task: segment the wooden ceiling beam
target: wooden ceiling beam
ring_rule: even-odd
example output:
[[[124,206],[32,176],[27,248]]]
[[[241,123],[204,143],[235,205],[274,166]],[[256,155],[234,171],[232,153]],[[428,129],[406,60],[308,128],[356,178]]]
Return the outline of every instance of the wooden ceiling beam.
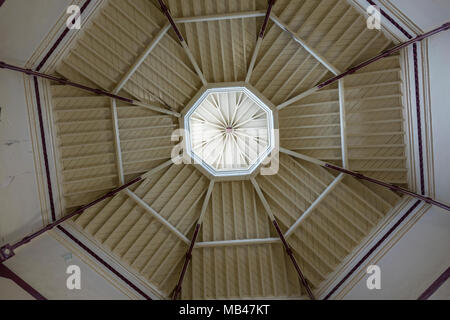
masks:
[[[220,247],[243,246],[253,245],[268,244],[278,243],[280,240],[277,238],[256,238],[252,239],[243,239],[231,240],[215,241],[211,241],[197,242],[195,246],[195,248],[199,248]]]
[[[157,34],[142,52],[126,73],[122,77],[121,79],[113,89],[112,93],[116,94],[123,88],[126,83],[133,75],[142,64],[149,55],[158,44],[165,35],[170,28],[170,26],[168,23],[162,27],[160,31]]]
[[[290,34],[294,41],[298,43],[309,53],[315,58],[323,65],[334,74],[337,75],[340,73],[340,70],[314,49],[293,30],[289,26],[284,23],[276,16],[273,13],[271,16],[272,21],[277,25],[283,30]]]
[[[92,201],[89,203],[82,206],[74,211],[33,233],[12,245],[7,244],[0,248],[0,262],[5,261],[14,256],[14,250],[28,243],[35,238],[59,225],[67,220],[72,218],[83,213],[88,209],[108,198],[113,197],[120,192],[127,189],[131,186],[139,182],[143,181],[143,183],[146,183],[145,179],[157,172],[168,166],[180,158],[181,157],[177,157],[173,160],[169,160],[162,164],[149,171],[118,187],[111,190],[102,196],[97,199]]]
[[[134,201],[142,208],[158,221],[166,227],[180,239],[185,243],[188,244],[190,243],[189,239],[184,235],[175,227],[155,210],[133,192],[131,190],[127,189],[125,191],[130,198]]]
[[[345,174],[341,173],[335,178],[331,184],[327,186],[327,187],[319,196],[303,213],[296,221],[286,232],[284,235],[287,238],[295,231],[302,221],[308,217],[311,213],[323,200],[339,183],[343,178]]]
[[[339,83],[339,92],[340,120],[340,124],[341,146],[341,151],[342,163],[344,168],[349,168],[348,153],[347,135],[346,122],[347,124],[346,117],[345,97],[344,88],[344,80],[340,80]]]
[[[205,22],[216,21],[227,20],[238,19],[253,18],[265,16],[266,12],[263,10],[257,10],[255,11],[249,11],[237,12],[217,14],[197,16],[184,17],[174,18],[175,23],[184,23]]]
[[[179,117],[181,116],[179,113],[169,110],[137,100],[124,97],[107,91],[102,89],[94,88],[59,77],[39,72],[13,65],[0,61],[0,69],[6,69],[45,79],[56,82],[60,84],[69,86],[73,87],[89,92],[99,95],[109,97],[115,99],[134,105],[139,106],[150,109],[157,112]]]

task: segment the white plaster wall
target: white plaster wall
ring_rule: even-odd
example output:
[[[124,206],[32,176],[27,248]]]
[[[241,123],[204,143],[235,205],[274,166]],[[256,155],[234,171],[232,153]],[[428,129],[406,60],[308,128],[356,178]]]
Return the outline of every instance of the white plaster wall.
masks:
[[[45,234],[40,236],[28,244],[18,249],[15,256],[5,262],[5,265],[34,288],[47,299],[106,299],[110,300],[117,299],[129,299],[129,297],[122,292],[80,259],[77,255],[63,246],[49,234]],[[67,277],[66,270],[69,265],[76,265],[80,267],[81,271],[81,289],[69,290],[66,285]],[[0,297],[8,296],[6,289],[0,286]]]
[[[24,88],[24,77],[20,73],[0,69],[0,231],[0,245],[9,242],[17,240],[42,226],[41,209],[36,179],[36,170],[33,157],[33,150],[30,135],[30,127]],[[0,8],[0,60],[17,65],[24,66],[59,17],[65,10],[70,0],[7,0]]]
[[[17,285],[11,280],[6,278],[0,278],[0,300],[34,300],[34,298],[29,294]]]
[[[439,208],[434,207],[427,212],[406,234],[378,263],[381,269],[381,290],[368,290],[366,284],[367,275],[346,295],[344,299],[417,299],[424,290],[450,266],[450,213]],[[446,203],[450,203],[450,172],[449,168],[450,150],[450,65],[448,61],[448,52],[450,52],[450,30],[429,39],[429,50],[431,85],[431,104],[435,178],[435,198]],[[402,11],[421,28],[427,31],[450,21],[450,0],[392,0],[391,2]],[[450,286],[447,282],[432,298],[439,299],[450,299]]]
[[[71,2],[71,0],[7,0],[0,8],[0,58],[10,63],[24,65],[39,45],[44,37],[55,23],[60,16]]]

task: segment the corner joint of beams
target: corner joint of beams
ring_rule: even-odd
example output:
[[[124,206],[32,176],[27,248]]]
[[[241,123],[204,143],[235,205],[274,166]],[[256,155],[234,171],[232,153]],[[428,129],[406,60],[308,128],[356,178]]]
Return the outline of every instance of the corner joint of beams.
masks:
[[[197,224],[201,225],[202,222],[208,206],[209,202],[214,186],[215,182],[214,179],[211,179],[206,193],[204,201],[202,205],[201,211]]]

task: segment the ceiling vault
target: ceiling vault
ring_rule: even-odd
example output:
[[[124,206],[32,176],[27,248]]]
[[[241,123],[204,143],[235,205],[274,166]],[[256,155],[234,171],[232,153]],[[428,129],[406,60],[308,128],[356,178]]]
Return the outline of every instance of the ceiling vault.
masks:
[[[260,1],[259,5],[240,2],[205,6],[188,5],[188,1],[163,0],[153,1],[112,1],[85,32],[68,58],[55,70],[60,77],[0,62],[0,67],[58,83],[52,87],[55,121],[62,171],[63,197],[80,199],[69,201],[68,214],[17,242],[0,247],[0,263],[14,256],[14,250],[65,221],[77,217],[74,223],[126,263],[153,286],[174,300],[197,293],[202,283],[205,298],[216,297],[299,296],[313,299],[322,294],[319,285],[390,210],[401,193],[450,211],[450,206],[402,187],[409,182],[401,161],[405,161],[402,122],[402,106],[389,103],[402,95],[388,90],[401,84],[395,53],[404,48],[450,28],[450,23],[387,49],[392,43],[379,32],[371,38],[364,22],[362,31],[350,36],[349,32],[362,23],[359,15],[353,20],[353,8],[336,1],[331,7],[309,6],[307,1]],[[192,165],[179,164],[181,155],[171,159],[173,147],[171,132],[177,127],[173,117],[183,120],[186,111],[181,111],[200,88],[238,83],[250,86],[267,100],[275,114],[281,142],[279,168],[276,176],[255,175],[227,180],[206,175]],[[327,51],[333,42],[349,40],[333,58]],[[359,125],[389,126],[387,130],[354,130]],[[337,31],[326,24],[333,17],[343,29]],[[231,97],[227,96],[221,103],[230,116]],[[240,126],[228,124],[224,131],[229,137]],[[238,284],[225,284],[224,294],[219,286],[234,277]],[[374,69],[380,59],[386,61],[381,70]],[[95,95],[79,94],[67,85]],[[308,30],[311,16],[317,25]],[[254,114],[250,118],[255,122],[264,120]],[[361,41],[367,40],[364,46],[352,47]],[[357,81],[368,75],[373,81]],[[235,141],[241,152],[241,136]],[[379,116],[381,112],[394,116],[390,118]],[[373,108],[366,107],[371,101],[377,105]],[[381,99],[394,99],[383,103],[377,104]],[[248,281],[248,286],[241,289],[240,284]],[[328,230],[339,230],[331,237]],[[92,198],[81,198],[89,192]],[[366,185],[382,186],[381,190]],[[341,8],[337,18],[332,15]],[[360,63],[378,52],[382,53]],[[369,71],[357,72],[369,66]],[[366,52],[374,44],[376,49]]]

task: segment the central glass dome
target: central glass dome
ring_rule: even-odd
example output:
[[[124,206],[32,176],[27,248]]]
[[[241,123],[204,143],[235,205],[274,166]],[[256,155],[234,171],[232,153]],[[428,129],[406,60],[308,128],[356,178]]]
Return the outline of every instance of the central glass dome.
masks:
[[[272,150],[274,138],[273,127],[273,115],[271,109],[249,90],[244,87],[211,88],[206,90],[188,112],[183,120],[186,131],[186,138],[187,152],[195,162],[201,165],[214,176],[228,176],[247,175],[253,172]]]

